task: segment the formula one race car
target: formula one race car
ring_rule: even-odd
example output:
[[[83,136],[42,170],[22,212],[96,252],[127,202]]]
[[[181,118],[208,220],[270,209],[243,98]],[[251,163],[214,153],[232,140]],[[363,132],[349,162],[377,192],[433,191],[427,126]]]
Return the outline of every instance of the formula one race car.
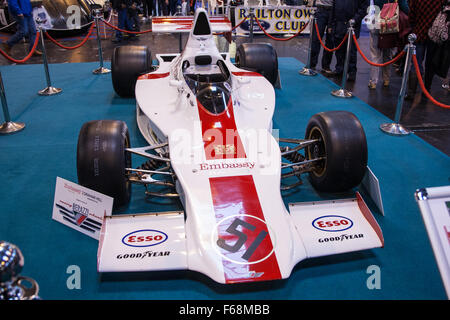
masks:
[[[244,44],[238,48],[235,64],[231,62],[229,55],[218,52],[213,38],[214,24],[204,9],[198,9],[183,53],[156,55],[160,65],[152,67],[150,50],[142,46],[123,46],[115,49],[112,59],[112,77],[115,90],[121,96],[135,95],[137,103],[137,125],[150,146],[131,148],[127,125],[123,121],[105,120],[87,122],[82,126],[79,136],[77,154],[77,171],[80,184],[113,197],[116,209],[130,202],[131,183],[145,184],[147,196],[179,197],[185,211],[128,215],[118,214],[105,216],[99,243],[98,258],[98,272],[119,272],[186,269],[200,272],[220,283],[231,283],[288,278],[295,264],[307,258],[381,247],[384,241],[380,228],[360,196],[349,201],[305,203],[288,212],[281,195],[281,179],[295,177],[308,171],[313,187],[323,191],[339,191],[351,189],[359,184],[366,170],[367,148],[364,131],[358,119],[352,114],[344,111],[326,112],[314,115],[307,126],[305,139],[275,139],[272,134],[272,118],[275,106],[275,92],[273,86],[278,77],[277,54],[269,44]],[[147,161],[133,169],[131,162],[132,154],[144,157]],[[157,192],[152,188],[170,188]],[[283,188],[294,188],[297,182]],[[281,148],[279,142],[289,145]]]

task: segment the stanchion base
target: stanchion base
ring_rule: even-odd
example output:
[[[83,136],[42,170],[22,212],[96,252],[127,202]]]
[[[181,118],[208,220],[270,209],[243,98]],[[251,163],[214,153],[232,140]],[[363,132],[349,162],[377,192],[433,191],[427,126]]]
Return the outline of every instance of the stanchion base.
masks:
[[[62,89],[58,88],[57,88],[50,86],[51,87],[47,87],[42,90],[39,91],[38,94],[44,96],[48,96],[58,94],[62,92]]]
[[[99,67],[98,69],[93,70],[93,74],[98,74],[96,75],[102,74],[106,74],[111,72],[112,71],[108,69],[103,67]]]
[[[331,92],[332,95],[336,97],[343,98],[349,98],[353,97],[353,93],[345,89],[341,88],[342,89],[335,90]]]
[[[401,124],[395,123],[386,123],[380,125],[380,129],[384,132],[390,135],[401,136],[409,135],[412,132],[404,128]]]
[[[19,131],[23,130],[25,128],[25,124],[24,123],[6,122],[0,126],[0,134],[10,134]]]
[[[313,76],[318,75],[316,74],[318,73],[313,70],[305,67],[303,69],[299,71],[300,76],[301,75],[308,76]]]

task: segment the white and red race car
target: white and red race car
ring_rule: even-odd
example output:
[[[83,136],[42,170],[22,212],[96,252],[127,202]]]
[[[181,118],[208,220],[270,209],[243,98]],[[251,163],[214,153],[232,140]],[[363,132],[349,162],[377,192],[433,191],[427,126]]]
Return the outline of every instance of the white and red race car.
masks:
[[[273,86],[278,76],[277,56],[273,47],[267,44],[245,44],[238,48],[235,64],[228,55],[219,52],[213,38],[214,26],[203,9],[197,9],[187,43],[182,53],[156,55],[159,65],[152,67],[150,51],[146,47],[126,46],[116,48],[112,60],[112,77],[115,90],[121,96],[136,95],[137,125],[150,146],[132,149],[126,124],[116,120],[91,121],[83,125],[78,139],[77,162],[79,184],[114,197],[115,208],[130,202],[131,183],[145,184],[148,196],[180,197],[185,211],[126,215],[122,214],[105,217],[99,242],[98,259],[98,272],[119,272],[165,270],[191,270],[200,272],[220,283],[234,283],[288,278],[297,263],[308,258],[380,247],[384,245],[381,229],[358,193],[355,199],[293,204],[287,209],[282,198],[281,189],[292,189],[301,182],[283,185],[281,179],[293,179],[308,171],[313,187],[323,191],[341,191],[353,188],[361,182],[367,166],[367,144],[362,126],[353,114],[342,111],[325,112],[314,115],[309,121],[305,139],[275,139],[272,122],[275,106],[275,92]],[[131,155],[143,156],[147,161],[134,169],[131,164]],[[163,192],[154,188],[172,188]],[[280,142],[288,145],[280,148]]]

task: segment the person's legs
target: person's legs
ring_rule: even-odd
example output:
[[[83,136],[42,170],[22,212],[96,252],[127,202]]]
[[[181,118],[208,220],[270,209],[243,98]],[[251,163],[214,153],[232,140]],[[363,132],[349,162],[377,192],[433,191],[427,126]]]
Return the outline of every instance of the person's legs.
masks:
[[[377,63],[381,63],[382,60],[382,56],[379,48],[378,47],[378,32],[373,30],[374,31],[370,31],[370,39],[369,43],[371,56],[373,62]],[[379,68],[371,65],[370,72],[369,88],[374,89],[375,89],[379,79]]]
[[[31,50],[35,42],[36,36],[36,28],[33,16],[29,16],[24,18],[27,25],[29,41],[29,48],[31,52]]]
[[[313,34],[312,36],[311,51],[311,61],[310,66],[313,70],[315,68],[318,62],[318,58],[320,53],[321,45],[318,38],[315,26],[312,26],[312,30]],[[320,37],[323,38],[324,32],[328,22],[328,17],[326,14],[325,10],[321,8],[319,8],[316,14],[316,18],[317,24],[319,31]]]
[[[8,39],[5,43],[6,45],[9,49],[20,41],[25,37],[26,33],[28,30],[28,26],[25,22],[25,21],[24,17],[22,17],[14,16],[14,20],[16,21],[17,29],[16,33]]]
[[[425,69],[424,80],[425,88],[429,91],[430,91],[432,83],[435,74],[435,68],[433,64],[433,57],[436,51],[436,46],[433,42],[429,41],[428,41],[426,45],[427,49],[426,48]]]
[[[347,45],[343,44],[340,49],[335,52],[336,58],[335,75],[338,76],[342,75],[344,67],[345,59],[346,55],[346,51]],[[337,21],[336,24],[335,30],[333,30],[334,36],[334,43],[336,44],[340,44],[343,40],[346,34],[347,30],[347,28],[345,22],[339,21]]]
[[[388,66],[382,67],[383,86],[384,85],[385,87],[389,86],[390,82],[391,70],[391,65],[386,65]],[[385,48],[387,49],[382,49],[382,53],[383,63],[385,63],[393,59],[393,49],[389,48]]]
[[[327,19],[326,26],[325,30],[327,31],[325,42],[325,46],[330,49],[332,49],[335,47],[334,42],[334,38],[331,32],[327,32],[329,27],[328,23],[330,19],[332,11],[333,10],[329,9],[327,10],[326,11],[326,17]],[[327,72],[331,72],[330,67],[332,60],[333,56],[333,52],[330,52],[326,50],[323,50],[321,65],[322,65],[322,70]]]
[[[125,30],[126,26],[127,18],[127,9],[123,9],[123,8],[117,11],[118,15],[118,28],[124,30]],[[116,36],[114,40],[112,41],[118,42],[122,40],[123,38],[122,32],[117,30],[116,31]]]

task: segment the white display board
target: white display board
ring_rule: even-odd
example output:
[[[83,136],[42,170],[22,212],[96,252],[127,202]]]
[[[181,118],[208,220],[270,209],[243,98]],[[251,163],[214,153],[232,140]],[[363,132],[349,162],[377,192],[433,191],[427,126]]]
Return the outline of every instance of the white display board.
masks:
[[[113,198],[59,177],[57,177],[55,190],[55,194],[53,207],[52,218],[61,223],[95,239],[99,240],[104,217],[112,215]]]
[[[434,253],[446,291],[448,297],[450,300],[450,186],[445,186],[441,187],[435,187],[416,190],[416,200],[419,206]]]

